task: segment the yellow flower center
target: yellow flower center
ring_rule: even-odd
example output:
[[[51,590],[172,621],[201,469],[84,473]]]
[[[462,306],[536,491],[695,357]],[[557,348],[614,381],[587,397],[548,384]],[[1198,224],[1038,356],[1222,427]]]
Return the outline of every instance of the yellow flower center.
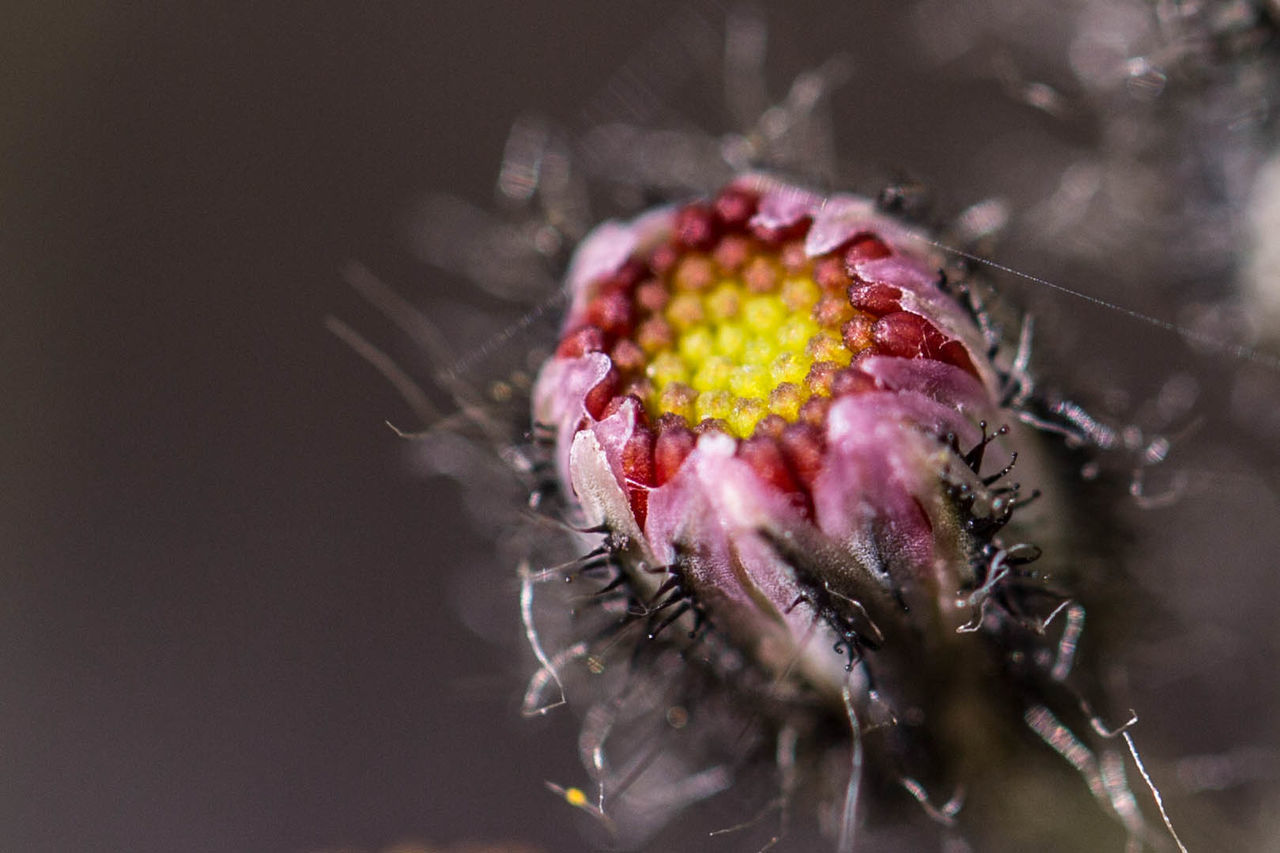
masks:
[[[745,439],[765,416],[773,414],[794,422],[802,404],[812,396],[827,393],[813,366],[828,363],[835,368],[847,366],[854,357],[842,338],[841,325],[854,315],[847,301],[823,293],[808,268],[787,274],[775,260],[761,255],[745,268],[743,275],[718,278],[707,286],[705,276],[675,275],[670,278],[671,296],[660,315],[673,332],[665,341],[658,335],[647,349],[648,361],[644,372],[651,386],[644,402],[651,417],[673,412],[694,424],[709,418],[721,421],[731,434]]]

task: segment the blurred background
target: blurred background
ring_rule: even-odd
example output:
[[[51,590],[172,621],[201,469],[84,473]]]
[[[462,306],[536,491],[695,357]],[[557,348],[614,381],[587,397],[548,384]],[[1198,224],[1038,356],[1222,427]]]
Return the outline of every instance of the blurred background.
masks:
[[[0,540],[0,851],[378,851],[403,842],[448,848],[479,841],[543,851],[582,849],[572,815],[542,787],[542,779],[578,780],[571,716],[522,722],[518,703],[530,662],[520,644],[513,577],[492,544],[497,527],[469,514],[450,480],[429,476],[383,422],[417,426],[397,392],[324,326],[333,314],[413,365],[414,351],[342,278],[354,259],[467,334],[492,323],[464,280],[421,262],[423,199],[442,191],[489,208],[510,125],[528,112],[550,116],[578,139],[596,124],[629,117],[643,84],[611,107],[612,75],[655,37],[688,72],[653,95],[667,106],[644,119],[722,132],[733,117],[697,111],[721,98],[723,10],[674,2],[518,4],[474,2],[123,4],[7,2],[0,88],[0,381],[4,400]],[[1267,105],[1278,89],[1261,4],[1222,4],[1257,14],[1212,30],[1224,45],[1194,57],[1190,84],[1114,65],[1153,43],[1143,3],[975,4],[953,21],[945,3],[798,3],[767,17],[771,95],[784,96],[792,77],[844,51],[852,72],[832,98],[843,180],[864,193],[906,176],[921,182],[946,216],[993,196],[1005,198],[1012,225],[1001,260],[1224,339],[1266,341],[1237,283],[1254,256],[1255,175],[1276,147]],[[1143,742],[1164,779],[1178,778],[1180,755],[1222,760],[1182,786],[1213,800],[1183,834],[1212,850],[1216,822],[1229,819],[1264,846],[1262,815],[1275,800],[1280,690],[1276,677],[1278,373],[1272,368],[1191,348],[1128,317],[1020,286],[1089,388],[1121,417],[1148,418],[1148,432],[1198,424],[1178,464],[1194,484],[1187,499],[1125,521],[1144,556],[1138,582],[1172,614],[1174,627],[1133,652]]]

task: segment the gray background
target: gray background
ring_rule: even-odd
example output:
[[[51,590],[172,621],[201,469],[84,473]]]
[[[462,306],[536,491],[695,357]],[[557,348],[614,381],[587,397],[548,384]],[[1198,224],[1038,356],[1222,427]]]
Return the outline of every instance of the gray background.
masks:
[[[376,850],[399,840],[521,839],[548,850],[577,849],[579,836],[539,780],[576,778],[569,719],[523,723],[516,712],[526,660],[518,650],[511,583],[494,565],[483,528],[468,521],[451,483],[415,477],[382,419],[410,420],[397,395],[321,325],[329,313],[379,334],[378,318],[341,283],[340,269],[355,257],[419,296],[458,285],[409,260],[403,223],[423,192],[442,189],[487,205],[509,123],[532,108],[572,123],[608,74],[680,6],[676,4],[390,2],[380,3],[8,3],[2,11],[5,60],[0,75],[0,460],[0,851],[235,851]],[[873,174],[909,167],[957,206],[995,192],[1036,194],[1037,169],[1003,170],[995,156],[976,156],[1006,123],[1041,121],[1001,102],[995,87],[948,80],[914,62],[910,34],[885,3],[804,4],[772,21],[779,80],[848,48],[862,70],[847,94],[850,109],[876,119],[853,143]],[[1202,685],[1185,714],[1160,708],[1189,693],[1177,684],[1154,694],[1154,738],[1207,752],[1274,735],[1274,666],[1236,663],[1238,683]],[[1192,564],[1175,595],[1191,596],[1209,558],[1271,517],[1229,475],[1235,534],[1193,507],[1203,531],[1158,518],[1139,531]],[[1213,565],[1229,591],[1195,603],[1248,623],[1269,624],[1270,598],[1253,595],[1274,553],[1261,543]],[[470,624],[502,625],[489,637],[464,625],[459,603],[511,617],[469,619]],[[1243,697],[1237,712],[1203,720],[1229,696]],[[1048,176],[1068,157],[1046,150]],[[1150,372],[1140,351],[1126,369]]]

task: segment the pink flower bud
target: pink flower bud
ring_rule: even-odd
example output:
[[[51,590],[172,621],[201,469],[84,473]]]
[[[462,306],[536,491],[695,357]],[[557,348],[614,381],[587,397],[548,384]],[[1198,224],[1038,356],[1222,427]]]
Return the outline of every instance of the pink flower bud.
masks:
[[[940,261],[907,227],[876,212],[871,201],[845,194],[825,198],[764,176],[746,176],[709,201],[655,210],[629,223],[607,222],[579,247],[569,273],[570,308],[557,354],[543,367],[534,392],[534,419],[554,429],[557,475],[592,524],[602,524],[629,543],[631,581],[642,594],[653,595],[665,577],[643,567],[671,567],[702,617],[750,660],[773,676],[787,675],[835,702],[849,678],[846,659],[832,652],[833,641],[854,655],[897,632],[951,635],[973,616],[955,600],[974,585],[988,540],[969,523],[973,500],[989,491],[963,450],[984,444],[986,423],[998,420],[1000,379],[971,315],[946,289]]]

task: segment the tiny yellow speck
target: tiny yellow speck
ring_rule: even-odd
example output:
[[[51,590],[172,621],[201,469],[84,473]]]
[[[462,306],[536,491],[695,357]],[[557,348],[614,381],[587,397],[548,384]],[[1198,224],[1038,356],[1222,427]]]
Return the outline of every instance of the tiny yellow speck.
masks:
[[[810,395],[825,396],[829,394],[831,380],[840,367],[837,363],[830,361],[817,361],[812,365],[805,381],[805,388]]]
[[[801,383],[807,374],[811,361],[801,354],[794,352],[785,352],[771,362],[769,368],[771,377],[776,386],[785,383]]]
[[[636,340],[645,353],[651,356],[660,351],[669,347],[674,337],[673,331],[668,323],[662,318],[654,317],[643,322],[637,331]]]
[[[761,399],[737,399],[734,404],[726,419],[730,428],[738,438],[744,438],[751,435],[759,421],[768,413],[768,409]]]
[[[740,324],[736,323],[727,323],[718,328],[716,334],[716,349],[719,354],[732,359],[736,359],[740,356],[749,337]]]
[[[687,385],[680,383],[672,383],[665,386],[657,397],[657,411],[662,412],[669,412],[683,417],[688,421],[693,421],[694,411],[693,405],[697,398],[697,392]]]
[[[653,382],[654,386],[660,388],[673,383],[688,381],[688,369],[683,359],[671,352],[662,352],[655,356],[646,368],[646,375]]]
[[[793,315],[783,322],[777,332],[777,340],[781,351],[802,351],[811,337],[819,332],[819,327],[806,315]]]
[[[790,381],[777,386],[769,395],[769,411],[780,416],[788,421],[795,421],[798,416],[799,408],[805,400],[805,395],[797,384]]]
[[[728,391],[710,391],[699,395],[695,404],[695,413],[699,421],[710,418],[727,420],[733,410],[734,398]]]
[[[808,313],[817,304],[822,295],[821,288],[809,277],[795,277],[786,279],[782,286],[780,296],[782,301],[790,311]]]
[[[580,788],[572,787],[565,790],[564,795],[566,801],[569,805],[580,808],[587,806],[587,799],[585,794]]]
[[[744,347],[741,358],[742,362],[747,364],[766,365],[773,361],[778,354],[776,342],[766,337],[755,337],[748,341]]]
[[[806,355],[814,361],[832,361],[844,367],[850,363],[852,356],[839,337],[828,331],[823,331],[811,337],[805,349]]]
[[[787,316],[787,311],[785,306],[777,297],[770,295],[752,297],[744,301],[742,309],[743,319],[747,327],[759,333],[776,333],[778,327]]]
[[[749,290],[758,293],[766,293],[776,289],[779,272],[778,263],[764,256],[756,256],[745,267],[742,274],[744,282]]]
[[[668,322],[678,331],[682,332],[704,322],[705,314],[702,301],[696,293],[678,293],[673,297],[666,310],[665,315]]]
[[[708,287],[713,283],[715,276],[715,266],[710,258],[700,255],[690,255],[680,261],[673,275],[673,281],[678,289],[688,291],[702,290]]]
[[[706,392],[723,390],[727,389],[729,380],[733,372],[735,365],[733,361],[722,356],[711,356],[704,361],[693,376],[691,384],[696,390]]]
[[[744,365],[735,369],[729,378],[729,388],[736,396],[744,398],[762,398],[767,396],[772,385],[771,379],[767,370],[759,365]]]
[[[685,360],[692,365],[700,364],[715,352],[715,338],[709,327],[698,325],[684,332],[678,343],[678,350]]]
[[[738,315],[741,304],[741,287],[732,281],[723,281],[708,295],[705,303],[708,314],[714,321],[721,322],[732,319]]]
[[[818,324],[828,329],[837,330],[846,322],[853,318],[856,312],[847,299],[842,298],[831,295],[827,295],[821,299],[811,312],[814,319]]]

